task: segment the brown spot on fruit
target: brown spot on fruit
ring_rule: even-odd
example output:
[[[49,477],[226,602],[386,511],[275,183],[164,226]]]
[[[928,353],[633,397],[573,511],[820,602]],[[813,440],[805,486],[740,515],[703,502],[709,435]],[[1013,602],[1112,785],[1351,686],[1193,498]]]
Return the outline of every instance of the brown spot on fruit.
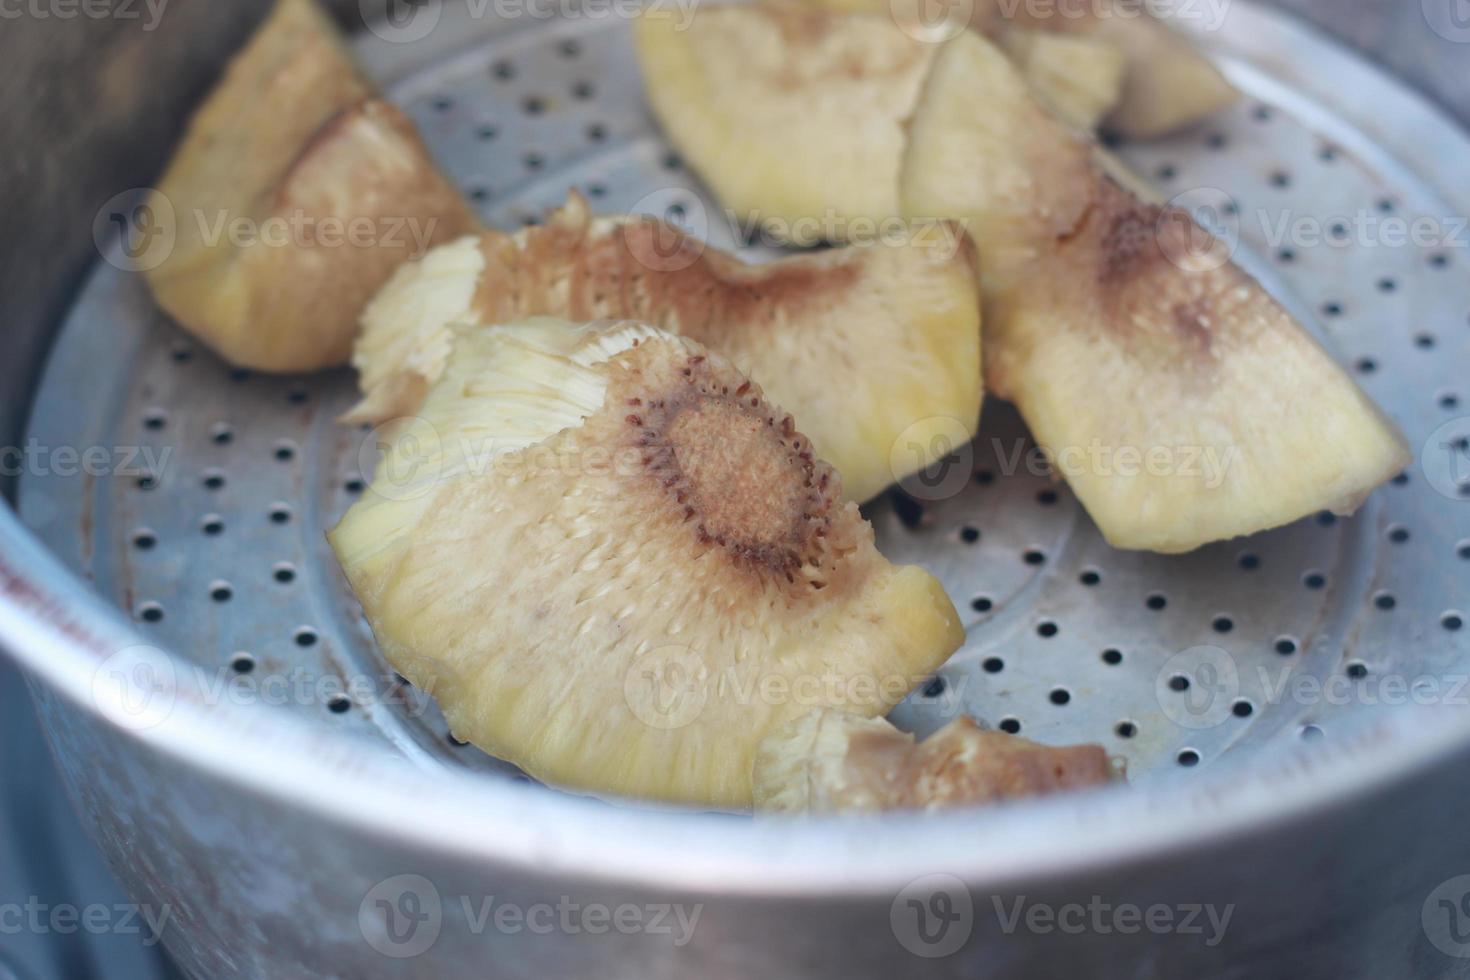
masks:
[[[1077,324],[1088,324],[1125,342],[1135,356],[1177,369],[1189,365],[1206,370],[1214,362],[1213,351],[1230,325],[1231,296],[1247,278],[1229,263],[1228,246],[1202,229],[1185,210],[1147,205],[1109,179],[1100,179],[1093,204],[1076,233],[1059,241],[1055,256],[1038,265],[1029,288],[1036,290],[1040,281],[1056,283],[1055,297],[1044,301],[1057,309],[1052,315]]]
[[[712,401],[690,406],[675,417],[666,431],[672,456],[702,514],[704,528],[718,540],[743,540],[751,552],[791,544],[792,517],[802,516],[810,479],[810,467],[800,466],[783,439],[774,437],[764,425],[741,407],[726,401]]]
[[[1113,766],[1100,745],[1050,747],[1004,733],[981,730],[969,717],[961,717],[921,743],[880,719],[865,719],[838,711],[810,714],[765,741],[756,765],[757,798],[771,808],[821,811],[852,810],[922,809],[982,803],[1069,791],[1109,782],[1114,776]]]
[[[741,382],[728,364],[696,353],[662,370],[629,371],[627,381],[659,386],[641,396],[648,408],[639,418],[643,471],[679,521],[688,523],[699,546],[722,549],[736,565],[767,581],[785,583],[801,591],[815,591],[829,584],[834,560],[827,540],[834,523],[857,520],[841,503],[840,482],[827,464],[819,461],[789,415],[774,410],[750,382]],[[733,390],[743,391],[742,397],[724,393]]]
[[[673,225],[648,217],[594,220],[584,199],[574,193],[567,204],[544,225],[523,230],[515,240],[496,232],[487,233],[482,249],[487,265],[473,306],[484,322],[500,322],[526,316],[555,315],[575,320],[636,319],[711,345],[729,344],[728,323],[766,324],[775,329],[804,321],[810,312],[840,303],[868,271],[856,253],[838,257],[823,253],[756,267],[707,246]]]
[[[1136,203],[1121,210],[1107,207],[1108,199],[1106,194],[1098,219],[1106,222],[1107,229],[1102,238],[1099,278],[1103,285],[1126,283],[1148,268],[1161,255],[1155,236],[1161,209]]]
[[[1191,339],[1204,350],[1208,350],[1212,344],[1213,314],[1209,303],[1202,296],[1189,301],[1176,304],[1173,309],[1173,323],[1181,336]]]

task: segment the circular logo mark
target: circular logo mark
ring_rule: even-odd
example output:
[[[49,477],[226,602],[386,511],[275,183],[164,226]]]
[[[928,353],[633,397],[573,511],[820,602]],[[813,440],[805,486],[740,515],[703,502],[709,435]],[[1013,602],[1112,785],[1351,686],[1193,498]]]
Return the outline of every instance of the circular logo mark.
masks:
[[[1231,716],[1233,705],[1240,692],[1239,672],[1235,661],[1227,651],[1215,646],[1198,646],[1177,653],[1165,662],[1156,676],[1156,698],[1166,717],[1182,728],[1196,730],[1212,728],[1222,723]]]
[[[359,9],[364,23],[372,34],[389,43],[412,43],[427,37],[438,24],[442,11],[442,4],[436,0],[387,0],[385,10],[383,0],[359,0]]]
[[[405,501],[418,498],[429,492],[444,473],[444,446],[436,428],[427,420],[417,417],[404,417],[373,427],[364,437],[359,445],[356,457],[359,472],[369,494],[388,500]]]
[[[1187,191],[1173,197],[1162,210],[1156,222],[1155,235],[1161,251],[1172,264],[1183,271],[1192,273],[1209,272],[1221,268],[1230,262],[1239,246],[1240,236],[1239,208],[1225,191],[1216,188],[1204,187]]]
[[[974,452],[971,433],[963,423],[952,417],[936,416],[919,420],[904,429],[891,446],[889,456],[890,471],[896,483],[908,494],[916,499],[932,502],[951,498],[963,490],[970,480],[974,467]]]
[[[629,221],[625,229],[625,239],[635,260],[648,269],[658,272],[676,272],[690,267],[703,255],[709,230],[708,214],[702,201],[682,188],[664,188],[642,196],[629,210],[629,214],[644,218]]]
[[[108,657],[99,664],[92,677],[91,692],[93,701],[101,713],[116,725],[132,731],[143,731],[162,723],[172,711],[177,697],[177,676],[172,659],[160,649],[146,645],[136,645],[121,649]]]
[[[1470,0],[1420,0],[1424,17],[1429,26],[1439,36],[1456,43],[1470,43]]]
[[[890,925],[895,938],[910,953],[923,958],[942,958],[953,954],[963,947],[971,935],[974,919],[972,896],[963,882],[953,874],[935,873],[917,879],[907,885],[894,900],[890,908]]]
[[[1460,417],[1442,424],[1426,440],[1420,453],[1421,467],[1427,481],[1435,491],[1448,498],[1470,501],[1470,417]]]
[[[437,940],[442,928],[442,899],[434,884],[422,875],[402,874],[381,881],[367,892],[359,906],[358,922],[362,936],[374,950],[387,957],[402,959],[418,956],[429,950]]]
[[[1421,909],[1421,923],[1426,936],[1437,949],[1448,956],[1459,958],[1470,958],[1470,874],[1453,877],[1439,884],[1427,897]]]
[[[653,648],[637,658],[626,673],[624,681],[625,700],[633,714],[647,726],[660,730],[674,730],[687,726],[700,716],[708,700],[708,668],[690,648],[676,645]]]
[[[171,201],[163,195],[148,188],[136,188],[119,193],[108,199],[95,215],[92,228],[94,243],[104,260],[123,271],[142,272],[155,269],[169,258],[176,243],[177,232],[176,217]]]
[[[955,37],[968,28],[974,13],[974,0],[889,0],[890,15],[903,32],[915,40],[926,43],[942,43]]]

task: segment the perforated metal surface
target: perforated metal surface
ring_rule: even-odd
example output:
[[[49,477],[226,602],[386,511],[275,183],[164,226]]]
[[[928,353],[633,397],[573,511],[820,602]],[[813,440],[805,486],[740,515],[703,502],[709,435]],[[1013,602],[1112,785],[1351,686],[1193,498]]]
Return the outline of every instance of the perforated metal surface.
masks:
[[[1377,148],[1357,127],[1401,108],[1392,92],[1364,102],[1362,121],[1332,117],[1236,53],[1253,47],[1249,14],[1207,39],[1250,98],[1198,132],[1119,152],[1167,193],[1189,204],[1216,204],[1215,220],[1240,233],[1238,259],[1303,316],[1411,437],[1417,463],[1349,520],[1309,519],[1287,529],[1173,558],[1109,550],[1069,492],[1034,466],[1024,428],[1008,405],[988,403],[981,438],[959,458],[974,474],[953,497],[922,503],[894,496],[868,507],[886,556],[927,566],[946,584],[968,627],[967,645],[895,718],[922,730],[963,708],[992,724],[1050,742],[1099,741],[1125,759],[1134,780],[1239,758],[1419,700],[1450,704],[1470,666],[1470,641],[1461,626],[1470,603],[1470,455],[1457,440],[1470,435],[1470,248],[1449,204],[1392,158],[1406,147]],[[142,622],[160,644],[191,659],[218,696],[296,712],[429,763],[505,769],[473,748],[450,743],[441,716],[383,663],[322,537],[362,487],[362,433],[333,423],[355,394],[350,372],[289,379],[233,373],[158,314],[138,278],[99,263],[55,348],[31,425],[35,445],[107,448],[115,464],[96,478],[34,468],[21,482],[21,513],[54,549]],[[646,210],[684,220],[720,247],[735,247],[737,232],[668,150],[645,108],[625,23],[584,19],[466,37],[463,53],[402,76],[390,89],[491,223],[514,228],[580,186],[601,210]],[[1438,229],[1430,246],[1387,244],[1382,219],[1428,217]],[[390,78],[406,63],[403,50],[367,45],[394,58],[379,61]],[[1349,244],[1308,243],[1310,228],[1332,238],[1341,223]],[[1147,398],[1147,392],[1097,392],[1087,398]],[[1373,91],[1371,74],[1338,82]]]

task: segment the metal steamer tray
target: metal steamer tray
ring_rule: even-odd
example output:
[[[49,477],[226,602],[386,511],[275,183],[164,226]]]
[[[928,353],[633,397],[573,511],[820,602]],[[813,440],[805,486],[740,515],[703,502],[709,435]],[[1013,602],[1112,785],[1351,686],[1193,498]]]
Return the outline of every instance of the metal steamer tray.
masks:
[[[323,537],[365,485],[374,434],[335,423],[356,393],[351,372],[284,378],[232,370],[172,325],[110,240],[57,336],[30,419],[30,447],[117,447],[104,474],[80,465],[30,469],[19,487],[19,515],[45,548],[5,523],[3,632],[9,644],[53,651],[29,664],[57,755],[81,809],[133,891],[177,904],[187,922],[164,940],[199,975],[451,975],[470,964],[498,975],[680,976],[696,970],[824,975],[881,968],[895,975],[1024,976],[1083,961],[1105,976],[1231,975],[1237,965],[1277,966],[1288,947],[1298,976],[1453,972],[1470,949],[1431,899],[1441,881],[1470,871],[1470,844],[1456,838],[1451,760],[1470,753],[1470,280],[1470,141],[1434,109],[1373,67],[1268,8],[1236,1],[1218,30],[1194,32],[1247,97],[1234,109],[1178,138],[1115,148],[1139,173],[1237,245],[1236,259],[1299,315],[1411,438],[1416,462],[1349,519],[1322,514],[1277,531],[1173,557],[1110,550],[1065,485],[1051,479],[1013,408],[991,400],[978,439],[949,460],[942,492],[893,493],[866,508],[888,559],[925,566],[943,581],[968,627],[964,648],[893,717],[921,733],[962,712],[1047,743],[1099,742],[1125,763],[1131,787],[972,812],[794,824],[600,804],[550,791],[449,735],[440,713],[383,661]],[[773,251],[748,240],[671,151],[645,106],[626,19],[586,13],[498,25],[446,4],[421,38],[411,19],[359,37],[358,50],[490,224],[514,229],[580,188],[597,210],[655,213],[757,261]],[[656,896],[705,905],[704,926],[685,947],[651,935],[559,938],[475,933],[452,894]],[[1216,946],[1189,934],[1009,931],[991,896],[1051,902],[1234,904],[1234,925]],[[400,960],[358,919],[364,896],[384,880],[409,873],[429,882],[441,916],[429,947]],[[965,941],[940,956],[908,931],[902,898],[961,911]],[[107,678],[116,670],[151,672],[158,697],[142,706],[117,703]]]

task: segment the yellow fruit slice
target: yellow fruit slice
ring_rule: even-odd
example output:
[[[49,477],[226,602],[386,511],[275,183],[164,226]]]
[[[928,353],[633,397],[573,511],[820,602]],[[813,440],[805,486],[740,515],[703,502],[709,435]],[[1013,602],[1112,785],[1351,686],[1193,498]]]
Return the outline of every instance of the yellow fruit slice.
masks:
[[[1054,242],[1073,231],[1091,205],[1096,178],[1090,143],[1072,135],[1032,98],[1024,79],[999,49],[971,31],[949,40],[935,61],[910,126],[910,137],[901,174],[900,203],[905,214],[937,214],[961,220],[983,254],[982,271],[987,290],[1007,281],[1051,249]],[[977,111],[974,92],[986,92],[986,111]]]
[[[1229,263],[1224,244],[1211,238],[1183,212],[1143,203],[1097,170],[1088,145],[1038,109],[1004,56],[975,33],[950,41],[937,59],[914,119],[903,181],[904,208],[964,219],[986,259],[986,376],[989,389],[1016,402],[1031,429],[1112,545],[1175,553],[1284,524],[1321,509],[1350,513],[1372,489],[1405,467],[1410,458],[1403,438],[1329,356],[1257,283]],[[984,115],[970,110],[976,86],[995,95]]]
[[[1109,42],[1090,37],[1059,35],[1036,30],[1010,28],[1001,32],[1000,39],[1003,48],[1020,70],[1035,96],[1061,118],[1077,129],[1091,133],[1120,102],[1126,71],[1126,59],[1120,50]]]
[[[398,271],[368,308],[354,356],[365,398],[347,420],[374,422],[415,412],[426,388],[443,372],[453,322],[493,324],[533,315],[561,316],[573,321],[634,318],[698,341],[727,356],[762,385],[774,402],[797,417],[819,453],[838,469],[850,498],[861,501],[947,454],[975,434],[981,409],[979,292],[975,253],[959,226],[941,222],[892,244],[854,246],[752,266],[706,245],[663,222],[626,216],[594,218],[579,195],[545,223],[508,236],[494,231],[446,245]]]
[[[400,262],[478,226],[471,213],[433,163],[405,115],[373,96],[327,16],[310,0],[282,0],[227,70],[221,82],[198,110],[148,206],[159,221],[167,220],[175,235],[171,253],[145,274],[157,300],[179,323],[233,363],[266,370],[305,371],[342,363],[348,357],[361,308]]]
[[[1058,0],[1053,3],[1008,3],[1004,0],[977,0],[974,22],[994,36],[1008,26],[1103,41],[1122,52],[1128,64],[1119,105],[1107,119],[1107,129],[1137,140],[1148,140],[1186,127],[1233,105],[1240,96],[1215,66],[1186,39],[1131,0]]]
[[[1062,0],[1054,5],[1016,4],[1009,20],[1015,26],[1101,40],[1115,47],[1127,59],[1126,75],[1119,105],[1106,121],[1106,128],[1129,138],[1146,139],[1162,136],[1196,123],[1235,104],[1240,95],[1215,66],[1188,41],[1162,21],[1127,0]],[[1008,5],[998,0],[987,0],[1005,10]]]
[[[1050,794],[1106,783],[1114,778],[1113,766],[1101,746],[1089,745],[1054,748],[1002,733],[983,730],[963,716],[920,743],[880,718],[868,718],[833,710],[814,710],[764,739],[759,749],[753,775],[757,809],[785,813],[864,812],[898,809],[933,809]]]
[[[1024,68],[1037,93],[1074,122],[1071,110],[1086,104],[1107,104],[1112,111],[1106,119],[1106,128],[1130,138],[1145,139],[1161,136],[1196,123],[1234,104],[1240,96],[1218,69],[1185,38],[1131,0],[1050,0],[1040,3],[1005,0],[977,0],[965,5],[935,0],[781,0],[796,6],[891,17],[914,37],[942,41],[968,26],[997,42],[1008,42],[1013,31],[1104,45],[1122,59],[1121,91],[1109,68],[1092,52],[1076,49],[1070,79],[1065,62],[1055,62],[1061,73],[1049,71],[1033,76],[1024,50],[1011,52]],[[1047,56],[1067,50],[1063,43],[1048,50]]]
[[[749,807],[755,747],[765,735],[816,705],[872,715],[885,713],[955,650],[964,636],[956,612],[937,581],[918,568],[890,566],[874,549],[871,528],[841,496],[838,478],[783,413],[728,362],[693,342],[639,324],[583,326],[540,318],[515,325],[458,331],[445,371],[414,420],[405,422],[364,496],[331,534],[331,543],[387,657],[405,676],[438,699],[454,732],[550,783],[582,791],[731,808]]]
[[[851,232],[897,215],[897,179],[904,139],[903,128],[933,54],[932,46],[915,41],[886,16],[844,16],[786,6],[731,5],[699,8],[686,24],[653,7],[635,21],[635,42],[649,102],[681,156],[697,170],[722,203],[744,221],[759,222],[795,245],[861,238]]]

